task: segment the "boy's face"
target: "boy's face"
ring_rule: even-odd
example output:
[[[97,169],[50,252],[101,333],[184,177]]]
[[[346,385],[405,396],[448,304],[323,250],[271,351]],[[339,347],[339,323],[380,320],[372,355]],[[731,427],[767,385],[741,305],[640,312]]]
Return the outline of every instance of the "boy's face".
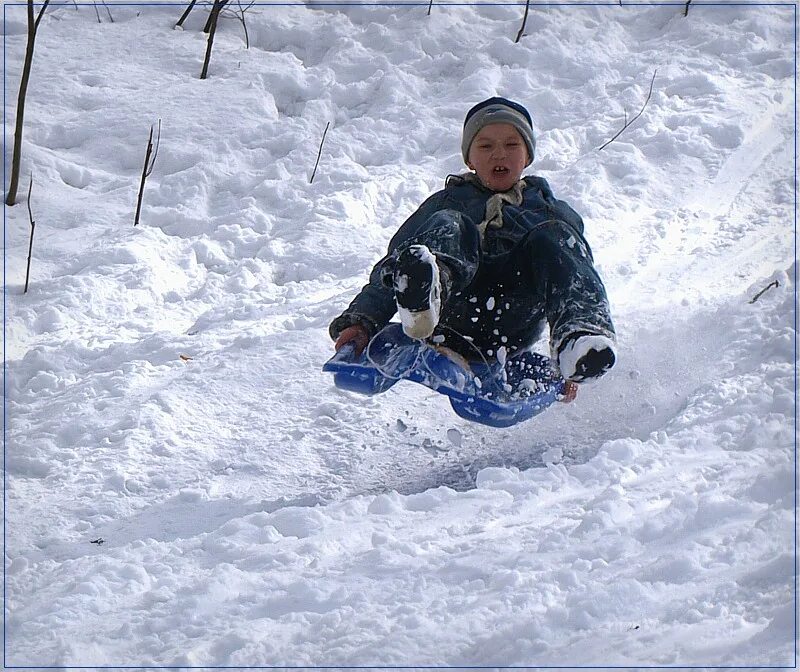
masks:
[[[517,129],[510,123],[494,123],[483,127],[475,137],[469,149],[467,166],[475,172],[485,186],[494,191],[505,191],[512,188],[520,178],[523,170],[529,161],[527,146]]]

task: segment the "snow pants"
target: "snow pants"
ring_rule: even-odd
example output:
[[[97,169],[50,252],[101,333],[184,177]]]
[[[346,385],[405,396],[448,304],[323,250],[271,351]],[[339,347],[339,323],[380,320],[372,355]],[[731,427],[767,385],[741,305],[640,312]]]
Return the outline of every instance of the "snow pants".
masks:
[[[589,247],[579,230],[565,222],[553,219],[542,222],[525,221],[526,213],[516,217],[512,230],[488,228],[482,239],[477,226],[457,210],[442,210],[432,215],[412,235],[397,246],[396,253],[412,244],[424,244],[436,255],[449,281],[438,330],[439,339],[471,359],[480,358],[474,350],[479,349],[482,356],[495,357],[502,346],[510,356],[533,345],[542,334],[545,322],[549,324],[551,353],[554,357],[563,340],[575,331],[615,337],[605,288],[594,266]]]

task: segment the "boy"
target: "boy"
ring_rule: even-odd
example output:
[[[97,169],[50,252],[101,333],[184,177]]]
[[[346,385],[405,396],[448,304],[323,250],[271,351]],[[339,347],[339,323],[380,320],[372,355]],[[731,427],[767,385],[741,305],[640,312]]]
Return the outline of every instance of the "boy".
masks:
[[[595,269],[581,218],[568,204],[555,198],[544,178],[520,175],[534,158],[535,142],[530,114],[521,104],[496,96],[474,106],[466,115],[461,146],[463,159],[472,172],[448,177],[445,189],[432,195],[405,222],[390,241],[388,254],[374,266],[368,283],[340,316],[333,320],[329,330],[337,349],[352,341],[358,354],[397,311],[405,333],[412,338],[426,339],[454,350],[469,360],[511,358],[530,347],[540,338],[545,320],[549,323],[551,357],[568,383],[578,383],[601,377],[615,362],[615,334],[604,287]],[[567,397],[574,397],[575,385],[569,385]]]

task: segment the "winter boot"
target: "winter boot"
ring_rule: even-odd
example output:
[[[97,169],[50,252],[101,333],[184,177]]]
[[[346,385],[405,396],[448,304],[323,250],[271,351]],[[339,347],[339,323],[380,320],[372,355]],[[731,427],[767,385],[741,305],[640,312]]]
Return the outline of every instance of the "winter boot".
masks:
[[[411,245],[400,253],[395,264],[393,276],[393,286],[399,315],[404,333],[412,339],[427,339],[433,332],[439,321],[443,296],[442,279],[435,255],[424,245]]]
[[[605,336],[592,334],[585,332],[577,332],[564,339],[558,351],[558,363],[562,375],[566,380],[579,383],[600,377],[614,365],[616,357],[613,341]]]

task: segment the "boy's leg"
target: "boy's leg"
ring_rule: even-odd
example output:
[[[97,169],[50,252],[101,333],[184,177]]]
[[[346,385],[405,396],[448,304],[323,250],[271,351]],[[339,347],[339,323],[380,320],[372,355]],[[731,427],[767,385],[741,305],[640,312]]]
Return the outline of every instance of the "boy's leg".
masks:
[[[472,280],[478,267],[480,253],[476,229],[459,212],[445,210],[434,214],[411,236],[398,245],[386,262],[382,274],[382,281],[393,288],[399,316],[405,333],[412,338],[427,338],[432,334],[439,321],[443,302],[451,291],[465,286]]]
[[[453,210],[443,210],[435,213],[413,234],[398,244],[393,254],[384,263],[382,274],[384,284],[391,286],[397,260],[409,247],[423,245],[434,254],[440,265],[444,265],[449,288],[459,292],[471,282],[478,268],[480,257],[480,242],[477,228],[460,212]]]
[[[539,227],[525,236],[517,251],[522,257],[518,263],[524,263],[528,269],[531,286],[543,302],[550,329],[551,354],[560,364],[565,377],[578,381],[599,376],[613,365],[615,358],[613,343],[615,335],[605,288],[595,268],[589,251],[583,239],[570,227],[562,222],[554,221]]]
[[[443,296],[446,292],[446,276],[436,257],[425,245],[415,244],[403,249],[397,258],[394,267],[392,282],[398,314],[405,334],[411,338],[424,339],[431,336],[440,319]]]

